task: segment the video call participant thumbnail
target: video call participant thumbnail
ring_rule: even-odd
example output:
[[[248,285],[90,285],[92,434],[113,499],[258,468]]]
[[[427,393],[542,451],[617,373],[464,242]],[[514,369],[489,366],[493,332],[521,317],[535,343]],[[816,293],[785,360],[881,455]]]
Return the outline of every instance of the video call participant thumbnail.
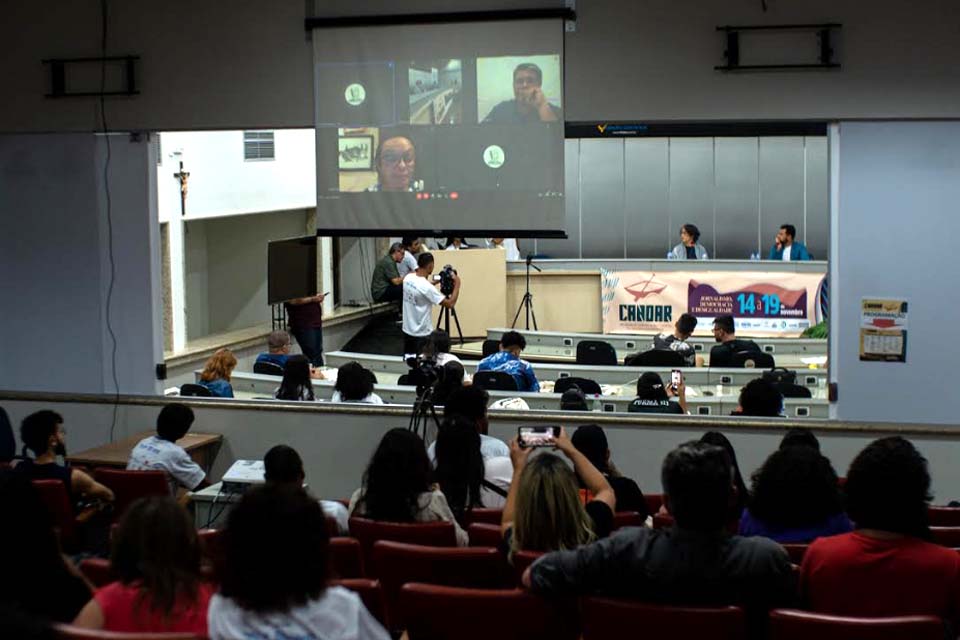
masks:
[[[542,88],[543,80],[543,74],[541,69],[537,64],[526,62],[516,66],[513,72],[513,88],[514,98],[497,104],[484,119],[482,123],[501,124],[523,124],[535,122],[554,122],[562,120],[562,113],[560,108],[548,102]]]
[[[373,191],[418,191],[423,189],[423,182],[415,180],[416,166],[416,149],[412,140],[405,136],[382,137],[375,155],[375,167],[378,179],[376,184],[368,190]]]

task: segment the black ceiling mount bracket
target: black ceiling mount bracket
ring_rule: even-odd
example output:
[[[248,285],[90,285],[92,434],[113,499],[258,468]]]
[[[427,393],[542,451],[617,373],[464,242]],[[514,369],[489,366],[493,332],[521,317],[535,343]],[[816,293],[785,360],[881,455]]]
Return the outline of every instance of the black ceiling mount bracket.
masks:
[[[136,64],[140,57],[133,55],[123,56],[64,58],[42,59],[43,64],[48,66],[50,73],[50,92],[45,95],[50,98],[116,96],[132,96],[140,93],[137,87],[137,73]],[[99,85],[77,89],[68,89],[67,74],[69,69],[74,69],[80,65],[95,65],[115,67],[120,65],[122,81],[118,87],[105,88],[101,91]],[[106,73],[105,69],[104,78],[113,78],[118,74],[114,72]]]
[[[421,24],[436,24],[505,21],[547,19],[557,18],[567,21],[576,21],[576,11],[570,7],[561,8],[525,9],[494,11],[478,11],[418,14],[363,15],[332,17],[307,17],[304,24],[307,30],[319,28],[364,27]]]
[[[716,27],[716,31],[725,33],[725,49],[723,53],[725,64],[714,66],[715,70],[727,72],[736,71],[809,69],[839,69],[842,65],[835,60],[834,33],[842,29],[842,25],[838,23],[818,24],[723,26]],[[809,32],[816,35],[818,41],[817,62],[799,60],[795,63],[741,64],[742,34],[752,32],[774,32],[776,31],[794,31]]]

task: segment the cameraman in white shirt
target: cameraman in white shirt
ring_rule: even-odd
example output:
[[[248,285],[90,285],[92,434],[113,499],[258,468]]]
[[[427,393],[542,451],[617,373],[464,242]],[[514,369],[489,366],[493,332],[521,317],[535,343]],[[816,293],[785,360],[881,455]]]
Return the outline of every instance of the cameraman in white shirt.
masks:
[[[404,277],[403,286],[402,330],[404,334],[404,355],[415,357],[421,350],[422,344],[430,335],[433,329],[431,312],[433,306],[438,304],[451,309],[455,307],[460,292],[461,280],[454,270],[451,274],[453,288],[449,295],[444,295],[430,278],[434,269],[434,259],[431,253],[423,253],[418,256],[416,270]]]

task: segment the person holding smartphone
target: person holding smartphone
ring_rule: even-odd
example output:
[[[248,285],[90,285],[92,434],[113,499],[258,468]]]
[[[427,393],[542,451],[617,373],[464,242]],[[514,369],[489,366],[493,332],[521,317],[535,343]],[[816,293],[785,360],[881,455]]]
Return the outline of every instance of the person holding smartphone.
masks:
[[[502,517],[501,529],[505,545],[512,553],[519,550],[546,551],[573,549],[609,535],[613,527],[613,515],[616,508],[615,494],[606,478],[573,443],[561,427],[549,427],[551,434],[542,429],[527,436],[515,438],[510,443],[513,475]],[[561,457],[548,452],[531,455],[536,448],[552,448],[566,456],[574,465],[573,472]],[[582,493],[578,485],[578,477],[585,487]]]
[[[628,412],[637,413],[687,414],[687,406],[685,396],[685,384],[682,373],[678,368],[672,371],[671,386],[665,386],[662,379],[656,372],[648,371],[641,375],[637,383],[637,396],[628,407]]]

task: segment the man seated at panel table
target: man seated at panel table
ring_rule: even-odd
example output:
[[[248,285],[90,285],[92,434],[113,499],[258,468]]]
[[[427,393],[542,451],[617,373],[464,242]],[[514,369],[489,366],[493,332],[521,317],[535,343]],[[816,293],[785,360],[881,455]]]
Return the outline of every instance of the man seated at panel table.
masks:
[[[715,339],[719,344],[711,349],[709,367],[728,367],[732,366],[734,354],[742,352],[761,352],[760,348],[755,342],[736,338],[734,317],[729,315],[715,317],[713,329]]]
[[[500,351],[481,360],[477,367],[477,371],[499,371],[509,373],[515,380],[519,392],[527,391],[536,392],[540,391],[540,386],[532,367],[528,362],[520,358],[520,354],[526,346],[525,338],[518,332],[514,331],[508,331],[502,335],[500,343]]]
[[[522,583],[536,593],[551,596],[600,594],[674,605],[714,606],[736,605],[745,607],[752,620],[759,623],[769,608],[792,605],[795,598],[795,576],[786,550],[769,539],[731,536],[725,531],[729,504],[735,499],[730,458],[722,448],[702,442],[687,442],[669,453],[663,463],[661,473],[665,505],[675,519],[675,526],[661,529],[627,528],[612,536],[573,550],[547,553],[523,573]]]
[[[191,458],[184,448],[175,443],[185,436],[194,421],[194,414],[191,408],[182,404],[174,403],[166,406],[159,413],[156,424],[156,435],[141,440],[132,450],[126,468],[133,471],[162,471],[166,476],[171,496],[176,496],[179,486],[191,491],[202,489],[210,484],[203,469]]]
[[[796,230],[794,226],[790,224],[784,224],[780,228],[776,236],[774,244],[771,248],[768,256],[768,260],[796,261],[807,261],[812,259],[807,249],[803,243],[795,240]]]
[[[267,340],[268,352],[258,354],[255,363],[267,362],[273,364],[284,367],[290,355],[291,340],[289,334],[285,331],[281,330],[277,330],[270,333]]]

